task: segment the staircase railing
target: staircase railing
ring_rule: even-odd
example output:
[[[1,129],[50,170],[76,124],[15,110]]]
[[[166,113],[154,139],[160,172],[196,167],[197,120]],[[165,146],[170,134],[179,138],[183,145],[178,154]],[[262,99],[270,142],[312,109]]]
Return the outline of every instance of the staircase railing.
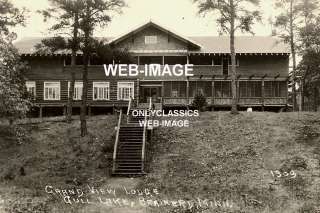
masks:
[[[118,119],[117,129],[115,142],[114,146],[113,159],[113,172],[115,172],[116,166],[116,161],[117,149],[119,141],[119,136],[121,123],[122,117],[122,109],[120,109],[119,120]]]
[[[145,157],[145,152],[146,142],[147,138],[146,140],[147,134],[147,126],[148,116],[145,116],[144,121],[143,137],[142,152],[142,171],[144,171]],[[152,99],[150,96],[150,101],[148,110],[151,110],[152,108]]]
[[[133,103],[133,99],[131,96],[128,104],[127,113],[127,123],[129,123],[129,121],[130,111]]]

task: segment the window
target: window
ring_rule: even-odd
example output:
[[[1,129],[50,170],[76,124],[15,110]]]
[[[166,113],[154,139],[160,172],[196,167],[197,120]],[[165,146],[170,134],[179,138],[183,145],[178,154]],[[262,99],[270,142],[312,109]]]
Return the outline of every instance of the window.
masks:
[[[194,97],[199,94],[201,94],[206,97],[211,97],[212,91],[212,82],[206,81],[190,81],[189,84],[189,93],[190,97]]]
[[[109,93],[110,91],[109,86],[109,82],[93,82],[93,100],[109,100],[110,95]]]
[[[74,93],[73,100],[82,100],[82,96],[83,84],[82,82],[75,82],[74,89]],[[71,82],[68,82],[68,98],[69,96],[70,89],[71,85]]]
[[[262,82],[260,81],[240,81],[239,84],[240,93],[240,97],[262,97],[261,90],[262,86]]]
[[[118,82],[118,100],[130,100],[130,97],[134,98],[134,82]]]
[[[60,100],[60,82],[44,82],[44,100]]]
[[[286,97],[287,93],[287,83],[282,81],[265,81],[264,83],[264,87],[265,97]]]
[[[232,97],[231,90],[231,82],[229,81],[215,81],[214,84],[214,97],[219,98],[230,98]]]
[[[156,44],[157,42],[157,36],[145,36],[145,44]]]
[[[171,97],[179,97],[178,92],[177,90],[172,90],[171,95]]]
[[[187,83],[184,81],[165,81],[164,84],[164,96],[167,97],[186,97],[186,93]]]
[[[30,95],[32,95],[33,98],[37,97],[36,96],[36,85],[35,81],[26,81],[26,85],[27,91]]]

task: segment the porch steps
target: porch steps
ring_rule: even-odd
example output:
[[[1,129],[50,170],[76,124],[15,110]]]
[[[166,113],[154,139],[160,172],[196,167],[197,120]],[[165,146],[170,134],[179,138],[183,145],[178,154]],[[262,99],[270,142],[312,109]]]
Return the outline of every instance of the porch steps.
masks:
[[[113,175],[141,175],[145,174],[143,171],[142,153],[143,139],[143,127],[136,125],[121,125],[119,132],[119,139],[116,156],[115,167],[114,172],[113,170]]]

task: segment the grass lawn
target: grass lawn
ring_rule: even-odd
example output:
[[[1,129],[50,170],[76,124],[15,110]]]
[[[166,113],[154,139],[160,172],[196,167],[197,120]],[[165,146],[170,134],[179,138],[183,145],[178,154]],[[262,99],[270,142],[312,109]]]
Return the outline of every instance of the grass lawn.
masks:
[[[28,133],[28,140],[21,145],[17,143],[5,124],[0,127],[0,212],[25,213],[43,212],[72,213],[80,212],[87,213],[93,212],[124,213],[214,213],[230,212],[247,213],[316,213],[320,206],[320,113],[244,113],[234,116],[227,112],[203,112],[199,118],[192,118],[190,128],[158,128],[154,133],[152,141],[148,146],[148,174],[141,178],[126,178],[110,177],[111,161],[114,140],[112,136],[117,122],[116,116],[103,116],[91,117],[88,121],[90,136],[83,138],[79,138],[79,121],[74,121],[71,125],[63,122],[47,122],[30,125],[24,125]],[[158,200],[177,200],[194,201],[194,205],[191,209],[178,207],[122,208],[110,208],[103,205],[89,205],[85,204],[73,205],[65,204],[59,195],[50,195],[45,192],[45,186],[49,185],[59,188],[83,188],[86,184],[115,188],[120,196],[140,199],[136,196],[127,196],[122,187],[140,189],[156,189],[160,194],[151,198]],[[206,199],[215,205],[210,207],[205,204]],[[227,201],[233,206],[223,206],[222,203]],[[198,198],[203,202],[197,205]]]
[[[80,206],[69,206],[67,210],[58,196],[52,196],[45,193],[45,186],[48,185],[60,188],[75,188],[80,187],[88,182],[93,183],[100,178],[109,176],[110,160],[112,156],[114,142],[111,138],[117,120],[116,116],[100,116],[88,118],[89,137],[79,138],[79,121],[74,121],[71,125],[64,122],[46,122],[38,124],[24,125],[27,131],[28,139],[22,145],[18,145],[14,138],[9,131],[9,127],[4,125],[0,126],[0,200],[5,203],[0,203],[0,212],[19,212],[23,213],[46,212],[79,212]],[[21,171],[22,166],[24,171]]]
[[[156,188],[160,191],[163,199],[188,200],[216,200],[233,202],[232,208],[224,208],[218,205],[210,206],[202,204],[190,210],[183,210],[179,207],[167,210],[170,212],[242,212],[251,213],[263,212],[292,213],[298,212],[315,213],[320,207],[320,114],[310,113],[244,113],[234,116],[227,112],[206,112],[201,114],[200,119],[193,119],[191,128],[163,128],[156,131],[149,155],[153,156],[149,166],[150,172],[141,183],[141,187]],[[155,208],[152,212],[165,212]]]

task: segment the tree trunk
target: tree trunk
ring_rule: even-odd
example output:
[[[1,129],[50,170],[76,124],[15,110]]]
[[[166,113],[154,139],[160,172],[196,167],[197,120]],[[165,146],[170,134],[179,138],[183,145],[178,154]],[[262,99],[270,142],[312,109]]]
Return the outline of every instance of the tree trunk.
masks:
[[[232,91],[232,104],[231,113],[234,114],[238,114],[237,105],[237,97],[236,70],[236,61],[235,42],[235,14],[234,1],[232,0],[230,0],[231,10],[231,18],[230,37],[230,44],[231,62],[231,67]]]
[[[297,109],[296,91],[295,85],[296,81],[296,53],[294,41],[293,23],[293,0],[291,0],[290,3],[290,42],[292,57],[293,64],[292,69],[292,95],[293,107],[293,111],[296,111]]]
[[[89,53],[89,42],[90,32],[89,19],[90,18],[86,17],[85,23],[86,27],[84,27],[84,41],[83,60],[83,87],[82,102],[80,116],[81,127],[80,125],[81,132],[81,136],[83,137],[87,135],[87,125],[86,121],[87,109],[87,101],[88,81],[88,73]],[[87,12],[86,10],[87,16],[90,16],[89,15],[89,9],[87,5]]]
[[[73,40],[72,48],[71,65],[72,68],[71,73],[71,81],[69,91],[69,95],[68,99],[66,119],[68,123],[71,123],[72,117],[72,113],[73,101],[74,93],[75,77],[75,73],[76,57],[76,53],[78,49],[78,30],[79,28],[78,23],[79,19],[78,17],[78,13],[75,13],[74,18]]]

